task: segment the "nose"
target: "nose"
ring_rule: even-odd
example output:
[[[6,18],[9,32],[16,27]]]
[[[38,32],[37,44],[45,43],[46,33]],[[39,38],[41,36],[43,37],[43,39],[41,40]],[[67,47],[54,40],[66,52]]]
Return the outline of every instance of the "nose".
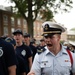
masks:
[[[48,41],[52,40],[48,37],[47,40]]]
[[[49,42],[52,40],[49,38],[50,37],[46,38],[46,40],[44,41]]]

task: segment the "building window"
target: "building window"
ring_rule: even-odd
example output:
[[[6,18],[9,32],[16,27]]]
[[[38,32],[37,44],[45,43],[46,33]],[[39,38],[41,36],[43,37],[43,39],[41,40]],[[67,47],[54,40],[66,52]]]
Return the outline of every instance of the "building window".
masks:
[[[23,20],[23,25],[27,25],[27,24],[26,20]]]
[[[26,28],[27,28],[27,24],[26,20],[23,19],[23,27]]]
[[[17,19],[17,22],[18,26],[21,26],[21,20],[19,19]]]
[[[39,30],[39,23],[37,23],[37,30]]]
[[[14,26],[15,22],[14,17],[11,17],[11,25]]]
[[[72,39],[74,39],[74,36],[72,36]]]
[[[14,32],[15,28],[11,28],[11,32]]]
[[[8,34],[8,27],[4,27],[4,35]]]
[[[68,38],[71,39],[71,36],[69,34]]]
[[[35,30],[34,33],[34,37],[38,36],[37,35]]]
[[[8,16],[7,15],[3,15],[3,19],[4,25],[8,25]]]
[[[25,29],[22,31],[25,33],[27,33],[27,30]]]
[[[35,21],[33,25],[34,33],[33,32],[34,36],[35,38],[37,35],[36,30],[37,32],[36,26],[37,28]]]

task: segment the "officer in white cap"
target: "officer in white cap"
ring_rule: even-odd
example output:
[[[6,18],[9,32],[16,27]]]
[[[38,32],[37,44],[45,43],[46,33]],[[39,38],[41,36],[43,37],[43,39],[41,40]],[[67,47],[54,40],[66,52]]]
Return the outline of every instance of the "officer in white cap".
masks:
[[[60,25],[59,24],[48,21],[46,22],[45,22],[42,24],[43,28],[43,34],[46,44],[46,46],[42,49],[38,50],[38,52],[35,56],[33,64],[31,70],[28,74],[29,75],[70,75],[70,72],[72,69],[73,75],[75,75],[75,55],[71,52],[73,59],[73,65],[71,65],[70,59],[69,55],[67,51],[64,47],[64,46],[60,44],[61,34],[63,32],[65,32],[65,28]]]

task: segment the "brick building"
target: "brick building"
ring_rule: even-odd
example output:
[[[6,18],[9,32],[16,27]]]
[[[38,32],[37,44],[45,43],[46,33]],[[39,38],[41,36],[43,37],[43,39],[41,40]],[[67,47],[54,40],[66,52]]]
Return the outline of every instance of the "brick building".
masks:
[[[27,31],[26,21],[22,18],[17,18],[13,16],[14,14],[10,11],[0,10],[0,36],[4,35],[9,34],[9,36],[11,36],[13,31],[18,28],[22,29],[24,33],[25,32]]]
[[[73,41],[75,41],[75,31],[68,31],[67,35],[67,39]]]
[[[0,36],[8,34],[10,36],[11,36],[13,31],[18,28],[22,29],[23,32],[27,32],[27,24],[25,19],[20,17],[21,18],[17,18],[12,15],[14,15],[11,11],[3,10],[1,8],[0,13]],[[43,37],[41,36],[43,32],[42,28],[42,24],[44,21],[39,19],[38,17],[37,19],[34,23],[34,27],[33,25],[34,29],[33,27],[34,31],[34,38],[37,40],[39,40]],[[62,39],[60,40],[66,40],[67,38],[67,33],[66,32],[62,34]],[[51,21],[56,22],[54,19]]]

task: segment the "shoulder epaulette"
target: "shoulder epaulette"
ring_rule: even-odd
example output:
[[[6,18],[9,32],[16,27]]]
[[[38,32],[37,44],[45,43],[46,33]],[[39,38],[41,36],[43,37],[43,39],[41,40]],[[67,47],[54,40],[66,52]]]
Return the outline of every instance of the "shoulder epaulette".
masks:
[[[46,50],[45,48],[39,47],[37,49],[37,53],[40,54]]]

